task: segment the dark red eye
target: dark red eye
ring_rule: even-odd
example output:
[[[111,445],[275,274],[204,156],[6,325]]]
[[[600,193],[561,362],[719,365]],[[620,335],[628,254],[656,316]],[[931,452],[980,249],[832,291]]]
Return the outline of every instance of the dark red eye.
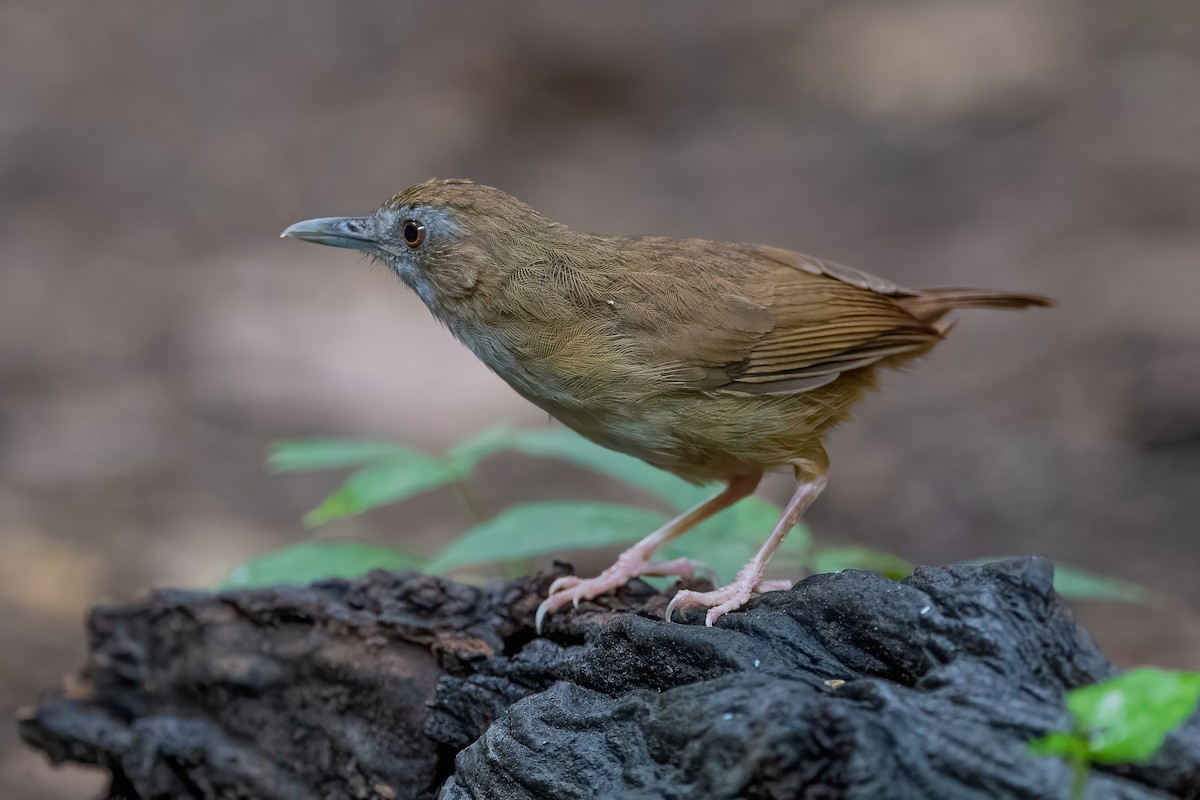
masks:
[[[406,220],[403,226],[403,236],[406,244],[411,248],[417,248],[424,242],[426,235],[426,230],[424,225],[418,221],[414,220]]]

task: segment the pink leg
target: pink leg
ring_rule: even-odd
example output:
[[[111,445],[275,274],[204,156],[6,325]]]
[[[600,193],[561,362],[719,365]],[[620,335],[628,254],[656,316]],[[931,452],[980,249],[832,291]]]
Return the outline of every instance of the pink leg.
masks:
[[[797,476],[801,481],[771,535],[752,559],[741,569],[733,582],[710,592],[700,592],[685,590],[678,591],[666,608],[665,619],[670,622],[675,607],[682,605],[696,604],[708,607],[705,624],[711,627],[721,616],[744,605],[753,594],[789,588],[791,582],[775,580],[769,581],[762,580],[762,575],[771,557],[780,544],[825,486],[826,480],[824,469],[805,479],[797,467]]]
[[[696,566],[691,560],[684,558],[655,563],[649,560],[653,553],[669,542],[715,514],[753,493],[762,476],[759,474],[736,476],[730,480],[725,490],[672,520],[622,553],[615,563],[595,578],[585,579],[575,576],[563,576],[549,586],[548,598],[540,604],[535,617],[536,630],[540,633],[545,616],[570,602],[577,606],[581,599],[590,599],[624,585],[633,578],[641,575],[693,577]]]

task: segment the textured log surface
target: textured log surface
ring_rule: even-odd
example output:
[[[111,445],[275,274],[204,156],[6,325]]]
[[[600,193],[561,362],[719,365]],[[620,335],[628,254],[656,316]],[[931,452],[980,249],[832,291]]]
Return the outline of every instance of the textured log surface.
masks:
[[[1026,754],[1027,740],[1068,723],[1060,693],[1114,672],[1051,590],[1052,567],[1042,560],[1020,560],[995,566],[921,569],[902,583],[855,571],[810,577],[789,591],[767,594],[708,630],[697,610],[686,613],[687,625],[661,622],[666,599],[642,584],[552,617],[544,637],[534,636],[530,620],[552,574],[480,589],[415,574],[377,572],[356,581],[221,594],[163,591],[123,606],[95,609],[89,621],[89,659],[82,672],[48,694],[20,724],[24,739],[53,758],[99,765],[112,773],[111,798],[244,798],[258,800],[332,800],[336,798],[820,798],[990,800],[1067,797],[1070,778],[1062,763]],[[1093,773],[1087,798],[1200,798],[1200,725],[1195,719],[1171,738],[1155,765]]]

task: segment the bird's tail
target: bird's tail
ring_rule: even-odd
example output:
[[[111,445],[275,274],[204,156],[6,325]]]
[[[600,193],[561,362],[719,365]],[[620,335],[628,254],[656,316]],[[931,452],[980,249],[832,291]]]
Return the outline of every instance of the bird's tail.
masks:
[[[921,290],[919,294],[898,299],[899,304],[917,319],[933,324],[951,310],[962,308],[996,308],[1019,309],[1030,307],[1049,307],[1054,305],[1054,300],[1037,295],[962,288],[936,288]]]

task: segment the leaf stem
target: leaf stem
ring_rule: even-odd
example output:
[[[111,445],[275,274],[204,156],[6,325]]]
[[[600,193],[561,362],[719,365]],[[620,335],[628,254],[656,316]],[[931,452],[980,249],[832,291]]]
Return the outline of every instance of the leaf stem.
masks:
[[[1069,761],[1073,775],[1072,788],[1072,800],[1085,800],[1085,792],[1089,776],[1089,760],[1085,748],[1079,748],[1072,751]]]
[[[465,479],[460,477],[453,480],[452,484],[460,511],[466,516],[472,525],[476,525],[486,520],[486,516],[473,495]]]

